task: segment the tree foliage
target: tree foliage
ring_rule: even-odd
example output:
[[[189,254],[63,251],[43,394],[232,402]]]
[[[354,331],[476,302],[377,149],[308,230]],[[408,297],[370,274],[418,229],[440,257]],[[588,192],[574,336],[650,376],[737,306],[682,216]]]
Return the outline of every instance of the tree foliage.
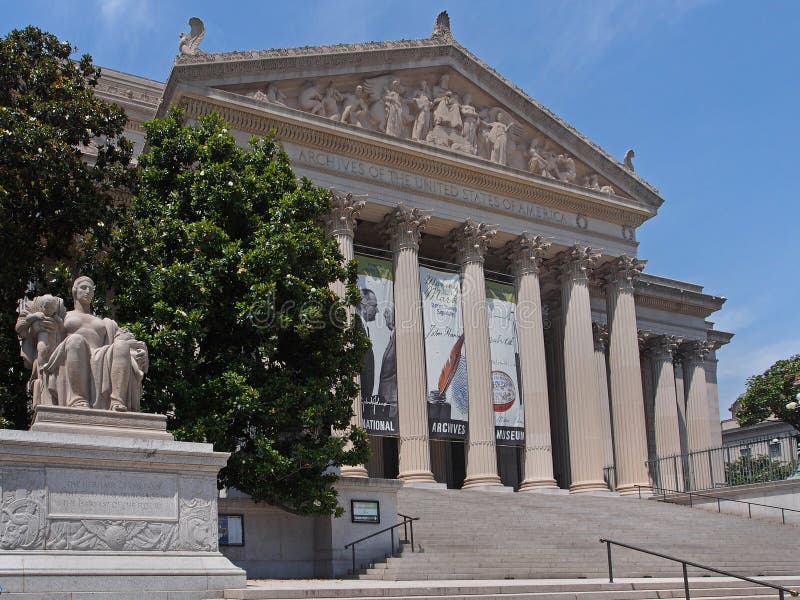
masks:
[[[732,462],[725,464],[726,482],[730,486],[753,484],[786,479],[794,473],[794,466],[790,463],[773,459],[768,456],[742,456]]]
[[[800,389],[800,355],[795,355],[790,358],[778,361],[762,374],[749,377],[746,384],[746,391],[737,401],[735,416],[740,425],[749,425],[763,421],[773,415],[800,431],[800,411],[797,405],[796,397]]]
[[[16,301],[28,290],[63,293],[73,271],[82,270],[106,240],[117,213],[109,190],[125,187],[131,151],[130,144],[121,137],[126,118],[121,108],[93,96],[101,72],[86,54],[78,62],[69,59],[75,48],[50,34],[30,27],[12,31],[0,41],[0,257],[0,410],[7,426],[27,427],[28,415],[24,383],[28,376],[24,371],[14,330]],[[91,161],[84,161],[82,149],[91,155]]]
[[[201,118],[197,125],[186,127],[181,112],[172,110],[167,117],[145,124],[149,152],[140,156],[140,176],[131,206],[131,222],[115,231],[106,270],[116,292],[117,317],[149,346],[151,361],[142,401],[144,411],[170,414],[169,426],[178,439],[213,442],[216,450],[233,453],[220,475],[220,485],[238,488],[255,498],[304,515],[337,512],[333,466],[363,463],[367,453],[365,432],[357,427],[346,435],[332,436],[332,430],[346,430],[351,416],[351,399],[359,394],[355,380],[369,340],[355,327],[348,325],[347,308],[359,300],[354,263],[345,268],[336,242],[326,237],[318,222],[331,209],[328,192],[294,176],[286,156],[272,138],[251,139],[249,149],[240,148],[218,115]],[[348,294],[344,303],[330,289],[331,282],[346,281]]]

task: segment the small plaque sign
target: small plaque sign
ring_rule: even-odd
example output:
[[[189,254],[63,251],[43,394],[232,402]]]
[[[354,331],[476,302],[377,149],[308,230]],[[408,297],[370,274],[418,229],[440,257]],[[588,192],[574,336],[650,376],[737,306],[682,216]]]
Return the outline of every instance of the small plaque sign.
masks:
[[[379,501],[367,500],[351,500],[351,522],[356,523],[369,523],[373,524],[380,523],[380,514]]]
[[[218,514],[218,524],[219,546],[244,546],[243,515],[223,514]]]

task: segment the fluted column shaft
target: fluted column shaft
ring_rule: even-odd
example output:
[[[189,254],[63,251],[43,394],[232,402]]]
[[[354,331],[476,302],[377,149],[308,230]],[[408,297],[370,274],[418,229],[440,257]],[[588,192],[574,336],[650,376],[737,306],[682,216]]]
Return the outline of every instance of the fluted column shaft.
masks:
[[[613,420],[613,427],[615,447],[616,489],[622,495],[638,494],[640,488],[650,486],[646,465],[647,457],[647,435],[644,410],[644,402],[634,297],[634,281],[644,265],[643,261],[621,255],[606,268],[606,295],[609,324],[609,379]]]
[[[658,465],[659,484],[665,488],[678,490],[683,480],[681,459],[663,459],[681,454],[680,427],[673,356],[677,346],[677,339],[671,336],[659,336],[648,342],[647,352],[651,359],[654,387],[654,400],[653,423],[655,435],[656,456],[660,459]]]
[[[399,469],[398,478],[408,483],[434,483],[431,467],[427,415],[425,354],[421,310],[422,302],[419,277],[418,244],[421,233],[430,217],[417,209],[408,209],[400,205],[384,221],[384,233],[388,237],[393,254],[394,271],[395,337],[396,348],[398,400],[399,440]]]
[[[614,458],[611,411],[608,387],[608,367],[607,360],[608,338],[608,326],[598,323],[593,323],[595,372],[597,381],[599,408],[601,416],[600,427],[602,442],[604,466],[614,466]]]
[[[598,388],[594,368],[594,357],[590,300],[588,284],[588,271],[599,256],[599,252],[587,247],[575,245],[560,256],[562,285],[564,371],[568,421],[571,477],[570,492],[577,493],[609,490],[603,479],[603,465],[602,442],[599,425],[601,417],[598,400]]]
[[[462,312],[464,332],[464,346],[467,365],[467,380],[469,400],[469,426],[466,459],[466,476],[462,489],[502,485],[497,469],[496,439],[494,418],[488,314],[483,266],[484,256],[491,238],[495,235],[496,231],[482,223],[467,222],[452,232],[450,243],[461,266]]]
[[[356,199],[350,194],[344,194],[331,190],[331,211],[324,220],[327,233],[337,241],[341,253],[346,264],[354,259],[354,235],[357,218],[366,201]],[[368,472],[364,465],[343,465],[340,470],[341,476],[364,478],[368,477]],[[352,399],[352,409],[351,426],[361,427],[363,425],[361,399],[360,394]],[[338,280],[329,286],[340,298],[344,298],[346,291],[346,284],[342,281]],[[352,319],[353,309],[348,308],[348,321]]]
[[[553,473],[553,457],[550,426],[550,419],[540,283],[539,275],[543,254],[551,244],[538,236],[524,234],[507,246],[515,283],[517,307],[516,312],[516,324],[525,424],[525,449],[523,461],[523,480],[518,491],[535,491],[558,488]]]
[[[689,453],[709,449],[711,439],[708,424],[708,406],[706,377],[704,362],[707,348],[704,342],[692,342],[684,346],[684,380],[686,388],[686,420],[688,444]]]

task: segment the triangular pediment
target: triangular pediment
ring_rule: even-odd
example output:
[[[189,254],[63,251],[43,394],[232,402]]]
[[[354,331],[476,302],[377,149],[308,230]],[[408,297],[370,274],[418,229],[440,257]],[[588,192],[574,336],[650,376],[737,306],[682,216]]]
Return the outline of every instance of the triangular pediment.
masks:
[[[169,101],[169,90],[182,80],[196,87],[209,87],[240,96],[264,106],[294,109],[365,131],[373,131],[412,142],[447,149],[539,177],[614,196],[633,199],[655,210],[662,202],[655,189],[459,45],[450,35],[417,40],[201,55],[178,57],[164,96]]]

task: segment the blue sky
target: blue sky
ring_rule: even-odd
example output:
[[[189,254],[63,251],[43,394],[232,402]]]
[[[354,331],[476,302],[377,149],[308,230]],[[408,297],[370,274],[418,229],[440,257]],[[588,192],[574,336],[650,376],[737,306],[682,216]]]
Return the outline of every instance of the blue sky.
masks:
[[[721,414],[743,390],[746,376],[762,371],[775,361],[800,351],[800,274],[797,257],[800,204],[797,190],[800,185],[800,2],[772,0],[757,2],[738,0],[535,0],[497,3],[441,0],[437,2],[361,0],[274,2],[119,0],[0,1],[0,34],[31,23],[52,32],[93,56],[97,64],[165,81],[189,16],[202,17],[208,31],[202,47],[209,52],[377,40],[428,37],[438,10],[449,11],[454,35],[460,43],[616,157],[634,147],[636,171],[659,189],[665,201],[658,216],[639,229],[640,257],[649,260],[648,272],[704,285],[707,292],[728,297],[724,310],[712,317],[718,328],[737,334],[732,343],[719,352],[719,383]]]

